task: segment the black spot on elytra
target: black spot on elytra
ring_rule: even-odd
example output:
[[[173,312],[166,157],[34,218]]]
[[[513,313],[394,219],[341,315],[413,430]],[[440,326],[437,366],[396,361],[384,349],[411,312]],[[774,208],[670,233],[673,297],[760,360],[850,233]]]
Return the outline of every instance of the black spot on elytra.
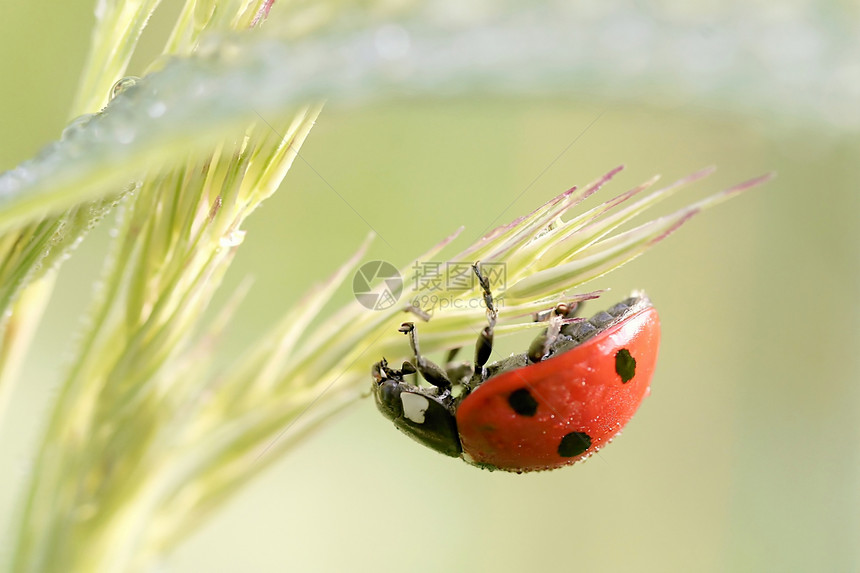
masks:
[[[583,432],[571,432],[564,436],[559,444],[557,451],[561,457],[574,457],[581,454],[590,448],[592,441],[590,436]]]
[[[517,414],[530,417],[535,415],[538,406],[537,402],[526,388],[521,388],[511,393],[508,398],[508,402],[511,407]]]
[[[622,383],[627,383],[635,376],[636,361],[626,348],[618,351],[615,357],[615,369],[617,374],[621,377]]]

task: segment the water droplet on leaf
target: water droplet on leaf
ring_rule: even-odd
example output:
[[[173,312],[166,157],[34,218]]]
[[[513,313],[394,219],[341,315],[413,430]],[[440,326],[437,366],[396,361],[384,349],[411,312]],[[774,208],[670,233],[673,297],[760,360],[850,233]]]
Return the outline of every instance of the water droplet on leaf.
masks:
[[[110,100],[114,99],[121,94],[127,91],[137,84],[140,80],[140,78],[136,76],[127,76],[118,80],[113,86],[110,91]]]
[[[66,126],[61,135],[61,140],[68,140],[73,138],[79,134],[82,130],[91,120],[97,114],[84,114],[75,118]]]
[[[246,232],[243,230],[237,230],[232,231],[220,239],[219,244],[221,247],[226,248],[234,247],[239,245],[243,242]]]
[[[157,118],[163,116],[167,109],[166,103],[160,100],[156,100],[148,105],[147,110],[148,115],[152,118]]]

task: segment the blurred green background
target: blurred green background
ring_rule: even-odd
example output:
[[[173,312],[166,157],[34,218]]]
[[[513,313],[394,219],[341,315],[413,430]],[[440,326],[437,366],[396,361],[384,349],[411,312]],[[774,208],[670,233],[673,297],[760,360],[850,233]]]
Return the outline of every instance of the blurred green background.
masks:
[[[622,162],[628,167],[601,195],[603,200],[661,172],[666,183],[709,164],[719,165],[718,173],[661,207],[662,211],[767,171],[778,171],[778,179],[695,220],[647,255],[590,285],[617,299],[633,288],[646,288],[663,316],[663,345],[651,396],[617,442],[584,464],[560,471],[522,476],[484,472],[424,450],[398,434],[367,400],[357,403],[264,474],[180,548],[164,565],[174,571],[518,571],[523,569],[607,571],[860,571],[860,352],[858,196],[860,137],[827,125],[734,114],[689,98],[616,104],[585,98],[485,98],[386,101],[359,108],[325,109],[281,191],[254,217],[221,297],[250,275],[256,283],[229,338],[228,352],[238,353],[306,290],[346,259],[372,227],[380,236],[369,255],[401,266],[462,224],[467,227],[456,246],[465,247],[492,223],[507,222],[574,184],[585,184]],[[87,47],[92,3],[78,1],[49,5],[3,3],[0,21],[0,169],[11,168],[61,132]],[[109,225],[101,225],[66,264],[0,438],[2,494],[0,516],[11,516],[41,427],[74,341],[107,244]],[[163,34],[174,5],[155,19],[152,35]],[[523,341],[507,339],[496,356],[521,348]],[[600,119],[563,153],[570,143],[599,115]]]

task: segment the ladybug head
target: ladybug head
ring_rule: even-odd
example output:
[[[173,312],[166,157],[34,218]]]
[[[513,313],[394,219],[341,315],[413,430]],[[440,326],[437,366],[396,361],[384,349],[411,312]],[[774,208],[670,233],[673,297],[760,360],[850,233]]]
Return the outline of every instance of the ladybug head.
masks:
[[[375,363],[372,368],[372,376],[377,385],[381,384],[387,380],[391,380],[402,383],[404,380],[404,376],[416,373],[415,367],[409,361],[404,361],[400,370],[392,369],[388,367],[388,361],[383,357],[380,362]]]
[[[454,414],[455,407],[454,398],[449,391],[440,392],[438,388],[423,388],[404,380],[405,376],[416,373],[417,369],[409,362],[404,362],[400,370],[388,368],[388,362],[384,359],[374,365],[372,369],[373,380],[371,388],[377,408],[387,418],[394,422],[395,426],[413,439],[445,455],[456,457],[460,455],[461,449]]]
[[[371,389],[378,407],[387,417],[394,419],[402,415],[402,407],[400,399],[400,394],[405,383],[404,376],[415,373],[416,369],[408,362],[404,362],[400,370],[390,368],[387,361],[384,357],[382,360],[374,364],[372,368],[373,383]]]

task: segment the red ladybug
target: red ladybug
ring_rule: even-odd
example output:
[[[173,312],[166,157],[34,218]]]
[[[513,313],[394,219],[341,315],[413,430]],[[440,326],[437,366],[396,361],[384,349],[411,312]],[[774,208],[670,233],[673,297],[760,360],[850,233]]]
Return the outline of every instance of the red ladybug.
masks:
[[[433,449],[481,467],[521,473],[562,467],[590,456],[617,435],[633,415],[649,391],[658,351],[660,330],[658,314],[644,293],[638,293],[589,319],[564,323],[573,314],[567,305],[559,305],[551,314],[548,328],[535,339],[528,351],[486,366],[491,350],[497,314],[488,281],[474,264],[487,307],[488,323],[478,338],[473,369],[444,369],[420,355],[415,325],[405,322],[400,330],[409,336],[416,361],[404,363],[400,370],[390,368],[384,359],[374,365],[372,390],[378,409],[407,435]],[[405,381],[405,376],[418,372],[432,387],[422,387]]]

